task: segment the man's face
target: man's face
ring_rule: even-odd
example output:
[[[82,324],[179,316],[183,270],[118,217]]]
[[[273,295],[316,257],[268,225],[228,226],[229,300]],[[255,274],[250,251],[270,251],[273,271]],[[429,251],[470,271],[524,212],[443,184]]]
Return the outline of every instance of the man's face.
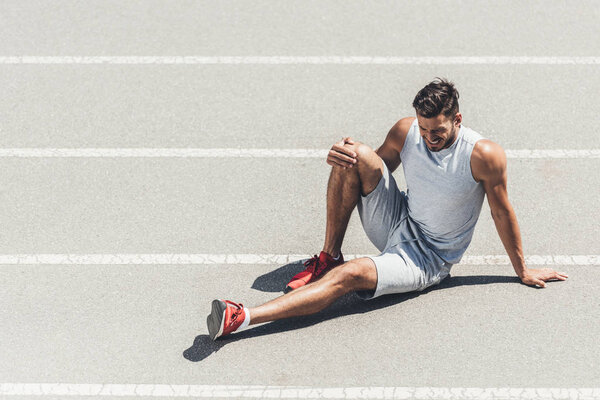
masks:
[[[427,118],[417,115],[418,122],[420,133],[429,150],[433,152],[439,151],[452,145],[456,138],[456,136],[462,120],[462,116],[459,112],[455,115],[454,119],[446,117],[440,113],[437,117]]]

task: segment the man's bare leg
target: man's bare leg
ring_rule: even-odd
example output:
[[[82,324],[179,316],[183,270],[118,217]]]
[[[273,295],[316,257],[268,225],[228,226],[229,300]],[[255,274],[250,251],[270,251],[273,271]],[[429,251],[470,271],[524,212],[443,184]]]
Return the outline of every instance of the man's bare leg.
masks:
[[[340,253],[342,244],[349,221],[353,210],[359,201],[360,191],[360,179],[358,171],[359,161],[353,167],[344,169],[337,166],[332,168],[329,178],[327,190],[327,217],[325,239],[324,246],[322,250],[336,258]]]
[[[249,320],[245,319],[241,326],[237,325],[240,329],[244,329],[244,323],[256,324],[286,318],[316,313],[329,305],[338,298],[351,291],[375,289],[377,284],[377,273],[375,264],[369,257],[363,257],[343,263],[327,272],[318,280],[298,288],[286,294],[255,308],[246,309],[249,315]],[[346,143],[357,155],[357,161],[352,168],[333,167],[328,185],[327,212],[327,228],[325,250],[339,251],[350,216],[361,194],[365,196],[372,192],[379,183],[384,171],[383,161],[376,152],[364,144],[357,142],[353,144]],[[213,340],[224,332],[225,314],[223,301],[216,306],[206,320]],[[227,332],[229,333],[232,325],[228,325]],[[242,310],[238,308],[235,315]]]
[[[331,304],[338,298],[349,292],[359,290],[372,290],[376,288],[377,282],[377,272],[373,260],[367,257],[352,260],[337,267],[326,274],[319,280],[308,284],[257,307],[249,309],[250,315],[250,325],[292,317],[312,314],[322,310]]]
[[[341,296],[351,291],[358,290],[370,290],[375,288],[377,283],[377,274],[374,262],[368,256],[350,261],[336,267],[327,273],[319,280],[298,288],[288,293],[258,307],[250,309],[250,325],[295,316],[306,315],[318,312],[332,303]],[[335,257],[339,254],[345,233],[352,211],[357,204],[361,195],[366,195],[376,188],[383,174],[383,160],[369,147],[359,142],[353,144],[345,144],[357,154],[357,162],[352,168],[332,167],[327,190],[327,221],[324,251]]]
[[[340,166],[332,167],[327,188],[327,217],[325,239],[323,251],[336,258],[340,253],[342,244],[351,215],[359,200],[361,193],[365,195],[374,190],[383,174],[383,166],[381,158],[371,149],[361,143],[357,142],[352,145],[348,144],[344,146],[353,150],[357,155],[357,162],[351,167],[345,169]]]

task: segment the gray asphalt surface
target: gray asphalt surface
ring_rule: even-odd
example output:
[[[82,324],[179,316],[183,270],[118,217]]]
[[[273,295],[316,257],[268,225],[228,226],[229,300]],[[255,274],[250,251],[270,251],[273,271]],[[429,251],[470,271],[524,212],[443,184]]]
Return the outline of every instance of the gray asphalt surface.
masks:
[[[326,214],[326,186],[331,167],[323,160],[315,159],[2,159],[0,165],[3,169],[1,194],[3,237],[0,246],[1,254],[70,253],[126,253],[311,254],[322,249]],[[527,160],[509,159],[509,195],[521,226],[523,245],[526,254],[597,254],[600,247],[596,201],[600,196],[599,159],[563,160]],[[491,217],[486,199],[467,255],[506,254]],[[349,254],[378,252],[362,229],[357,209],[353,211],[342,251]],[[394,174],[400,187],[406,189],[400,166]]]
[[[4,117],[0,142],[5,147],[155,147],[328,148],[344,134],[375,146],[380,144],[391,127],[401,117],[414,115],[412,104],[415,94],[435,76],[446,76],[454,82],[459,90],[464,124],[509,149],[584,149],[598,145],[589,141],[594,126],[600,125],[595,99],[600,91],[600,71],[597,66],[497,65],[403,65],[397,66],[331,65],[222,65],[218,66],[122,65],[3,65],[0,69],[0,82],[7,96],[0,104],[0,112]]]
[[[538,289],[522,285],[511,266],[454,266],[449,279],[425,292],[388,296],[367,303],[350,294],[317,315],[266,324],[215,343],[208,339],[205,321],[213,298],[227,298],[253,307],[278,295],[302,264],[284,265],[228,265],[0,266],[0,382],[137,383],[335,386],[532,387],[600,387],[599,266],[552,266],[569,274],[569,280]],[[518,66],[322,66],[0,65],[0,147],[75,147],[328,148],[345,135],[377,148],[398,118],[415,115],[410,103],[418,90],[436,76],[447,76],[458,87],[464,124],[508,149],[598,149],[600,70],[597,66],[522,65]],[[31,1],[0,3],[0,56],[123,55],[165,55],[586,56],[600,56],[600,7],[597,2],[486,2],[453,0],[445,2],[157,2]],[[108,253],[314,254],[322,249],[325,226],[325,193],[330,167],[322,159],[0,159],[0,254]],[[600,255],[598,199],[600,195],[599,159],[509,159],[509,197],[519,220],[525,255]],[[506,255],[494,226],[486,199],[468,255]],[[363,232],[356,210],[350,222],[342,251],[347,254],[378,254]],[[394,174],[401,189],[405,188],[401,166]]]
[[[521,285],[510,267],[462,267],[453,269],[451,278],[433,291],[390,296],[365,302],[352,295],[337,301],[330,309],[316,315],[263,325],[215,343],[209,340],[204,322],[211,299],[223,296],[233,297],[248,305],[270,300],[287,282],[288,275],[299,270],[300,265],[272,266],[136,266],[30,267],[22,266],[4,267],[1,271],[2,281],[12,281],[0,296],[3,304],[12,304],[3,314],[13,322],[2,330],[2,379],[11,382],[79,382],[203,384],[252,384],[330,386],[343,385],[465,387],[591,387],[598,379],[597,338],[600,332],[597,322],[596,267],[569,268],[569,281],[550,283],[544,290]]]
[[[0,10],[2,21],[0,35],[8,39],[1,44],[2,51],[10,54],[93,55],[312,55],[412,55],[419,56],[442,55],[558,55],[598,56],[600,44],[596,39],[600,34],[598,3],[592,0],[572,2],[556,1],[522,1],[483,2],[472,0],[402,2],[388,1],[268,1],[237,2],[233,1],[173,1],[166,4],[158,0],[121,2],[115,0],[91,3],[64,0],[50,3],[39,1],[4,2]]]

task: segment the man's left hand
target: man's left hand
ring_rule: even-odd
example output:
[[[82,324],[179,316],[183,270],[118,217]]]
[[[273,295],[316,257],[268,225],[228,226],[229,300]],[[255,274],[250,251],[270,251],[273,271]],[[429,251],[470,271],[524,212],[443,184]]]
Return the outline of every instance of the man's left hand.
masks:
[[[544,268],[540,269],[527,269],[521,278],[522,282],[528,285],[537,285],[543,288],[547,287],[546,286],[545,281],[554,280],[565,280],[569,277],[567,274],[562,272],[558,272],[550,268]]]

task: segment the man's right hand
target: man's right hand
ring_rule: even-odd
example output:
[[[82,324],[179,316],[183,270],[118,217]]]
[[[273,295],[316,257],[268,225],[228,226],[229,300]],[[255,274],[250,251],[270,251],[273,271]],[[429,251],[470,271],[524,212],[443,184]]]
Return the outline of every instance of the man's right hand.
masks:
[[[348,168],[352,168],[353,165],[358,162],[357,155],[351,148],[343,146],[346,144],[354,144],[354,141],[349,137],[344,137],[341,141],[334,144],[328,153],[327,162],[329,165],[343,167],[344,169]]]

